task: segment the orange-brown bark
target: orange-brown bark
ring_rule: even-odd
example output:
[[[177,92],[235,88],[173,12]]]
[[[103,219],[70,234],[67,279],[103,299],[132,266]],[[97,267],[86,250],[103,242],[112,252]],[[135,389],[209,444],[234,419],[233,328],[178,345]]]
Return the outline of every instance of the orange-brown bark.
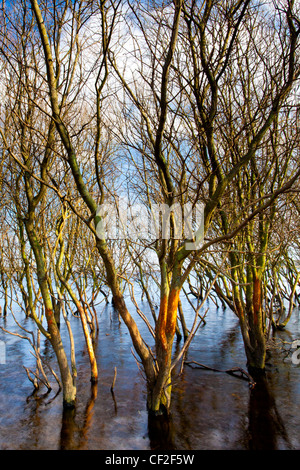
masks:
[[[253,321],[256,326],[258,322],[258,320],[259,314],[261,310],[261,284],[259,278],[255,278],[254,282],[253,299]]]
[[[87,321],[86,314],[86,313],[79,303],[77,305],[80,315],[82,325],[85,338],[91,367],[91,380],[93,383],[97,382],[98,378],[98,371],[96,359],[91,337]]]
[[[166,351],[167,349],[166,327],[167,320],[168,304],[168,296],[164,296],[161,298],[159,314],[157,323],[156,332],[156,336],[159,341],[162,348]]]
[[[54,314],[53,310],[46,307],[45,308],[45,314],[48,326],[49,333],[51,334],[51,330],[53,330],[53,326],[54,328],[56,325],[55,317]]]
[[[178,306],[179,298],[179,290],[177,289],[173,289],[175,290],[171,290],[168,301],[167,316],[166,330],[166,334],[168,338],[173,338],[175,333],[177,317]]]
[[[179,299],[179,290],[175,289],[170,292],[169,296],[166,295],[161,298],[159,315],[157,325],[156,332],[157,338],[161,345],[164,350],[167,351],[169,341],[174,337],[176,326],[178,305]]]

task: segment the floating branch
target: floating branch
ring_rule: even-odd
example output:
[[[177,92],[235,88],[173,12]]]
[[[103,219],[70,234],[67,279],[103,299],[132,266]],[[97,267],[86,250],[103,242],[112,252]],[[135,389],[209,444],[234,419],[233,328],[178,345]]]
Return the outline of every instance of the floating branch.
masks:
[[[200,368],[217,372],[224,373],[246,380],[249,382],[249,388],[252,389],[255,387],[256,383],[253,379],[250,374],[245,371],[244,369],[237,367],[225,370],[221,370],[213,368],[197,362],[195,361],[185,361],[185,364],[192,368]],[[193,367],[193,364],[197,365],[195,366],[197,367]]]

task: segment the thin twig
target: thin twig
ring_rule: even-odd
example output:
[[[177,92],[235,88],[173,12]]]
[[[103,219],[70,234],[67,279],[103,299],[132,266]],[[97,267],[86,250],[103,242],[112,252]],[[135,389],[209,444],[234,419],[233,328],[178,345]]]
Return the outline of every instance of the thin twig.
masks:
[[[117,373],[117,367],[115,367],[114,370],[114,375],[111,387],[111,392],[113,392],[115,384]]]

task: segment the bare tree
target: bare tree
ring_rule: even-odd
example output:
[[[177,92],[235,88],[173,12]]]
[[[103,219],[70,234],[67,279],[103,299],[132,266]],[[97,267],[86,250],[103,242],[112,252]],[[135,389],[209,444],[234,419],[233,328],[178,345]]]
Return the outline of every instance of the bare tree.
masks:
[[[62,268],[63,260],[68,261],[63,234],[67,227],[66,206],[91,233],[105,271],[105,282],[111,291],[115,307],[129,330],[134,348],[146,376],[148,409],[156,413],[171,409],[172,372],[188,346],[197,327],[197,315],[192,329],[178,357],[171,361],[181,293],[193,270],[202,263],[210,277],[204,300],[216,284],[224,263],[230,263],[231,292],[223,296],[239,315],[245,344],[263,352],[247,358],[251,366],[263,368],[265,343],[260,335],[263,315],[262,304],[263,277],[274,200],[291,188],[300,174],[292,148],[275,142],[284,119],[283,107],[295,85],[300,73],[298,51],[299,29],[297,5],[292,0],[266,9],[258,2],[234,0],[227,2],[176,0],[158,5],[154,2],[85,1],[39,4],[38,0],[30,0],[31,9],[23,1],[22,27],[18,47],[14,47],[15,35],[8,32],[8,19],[12,28],[19,28],[18,20],[7,17],[3,25],[2,57],[12,75],[18,77],[17,88],[11,81],[7,88],[15,98],[16,106],[6,120],[7,128],[2,131],[2,139],[16,176],[18,207],[36,262],[39,286],[43,299],[51,340],[58,353],[59,335],[53,307],[53,291],[48,281],[47,257],[37,217],[41,209],[48,211],[46,196],[48,190],[62,201],[62,216],[56,230],[56,250],[50,264],[55,271],[56,279],[72,299],[81,315],[84,328],[88,331],[88,316],[80,285],[72,269],[68,280]],[[168,208],[169,234],[149,240],[114,243],[97,230],[103,219],[98,210],[100,204],[114,201],[127,183],[132,199],[144,204],[150,214],[158,206]],[[128,259],[128,270],[138,269],[143,289],[148,292],[143,276],[146,267],[159,270],[160,305],[158,315],[152,310],[154,329],[140,311],[154,337],[155,352],[147,345],[126,305],[122,284],[124,277],[134,299],[129,273],[122,271]],[[203,222],[188,236],[176,209],[182,216],[185,207],[195,208],[201,203],[204,207]],[[243,267],[249,275],[247,318],[245,323],[240,298],[239,251],[248,249]],[[65,356],[61,363],[61,372],[65,379],[65,402],[72,402],[75,394]],[[213,270],[208,265],[208,249],[221,246],[222,252]],[[12,146],[9,125],[13,115],[17,120],[17,137]],[[234,197],[239,198],[242,211],[236,210]],[[31,45],[35,47],[36,54],[25,54]],[[16,60],[12,60],[11,51],[18,51]],[[289,158],[293,160],[292,172],[288,167]],[[236,251],[227,241],[235,240]],[[283,164],[286,171],[282,176],[279,170]],[[35,119],[38,114],[41,125],[37,127]],[[150,253],[156,255],[155,262],[149,259]],[[251,246],[258,241],[259,250]],[[71,279],[77,290],[76,294],[71,285]]]

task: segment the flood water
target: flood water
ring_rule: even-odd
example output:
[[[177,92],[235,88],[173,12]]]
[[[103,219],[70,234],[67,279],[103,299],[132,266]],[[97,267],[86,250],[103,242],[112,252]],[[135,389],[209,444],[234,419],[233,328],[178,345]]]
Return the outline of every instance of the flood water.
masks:
[[[89,364],[84,342],[80,321],[74,317],[70,318],[75,339],[78,376],[77,406],[74,411],[63,412],[61,392],[55,397],[58,387],[49,372],[48,377],[53,385],[53,390],[44,396],[46,389],[42,388],[37,395],[32,395],[33,388],[22,365],[34,369],[35,361],[28,342],[17,337],[4,335],[0,330],[0,345],[5,345],[5,364],[0,363],[0,449],[53,450],[157,450],[161,449],[188,450],[203,450],[300,449],[300,368],[281,352],[273,351],[268,361],[266,379],[251,390],[247,381],[224,373],[185,366],[181,375],[174,377],[172,415],[169,423],[149,421],[146,406],[145,383],[131,351],[131,341],[125,325],[119,323],[118,316],[109,303],[104,309],[101,303],[98,313],[100,329],[97,344],[97,358],[99,370],[99,384],[91,388]],[[216,369],[223,370],[235,367],[246,369],[244,352],[237,319],[231,311],[216,307],[210,302],[205,326],[199,328],[188,352],[186,361],[196,361]],[[285,331],[278,333],[278,337],[289,343],[300,338],[299,312],[295,311]],[[57,370],[53,353],[47,342],[42,341],[41,351],[43,358]],[[9,314],[6,319],[0,318],[0,324],[8,329],[23,334]],[[33,322],[15,309],[16,316],[27,329],[34,330]],[[66,327],[62,319],[61,331],[66,347],[68,343]],[[189,325],[193,320],[189,305],[184,304]],[[113,395],[111,389],[115,366],[117,374]],[[148,307],[141,302],[141,307],[146,311]]]

